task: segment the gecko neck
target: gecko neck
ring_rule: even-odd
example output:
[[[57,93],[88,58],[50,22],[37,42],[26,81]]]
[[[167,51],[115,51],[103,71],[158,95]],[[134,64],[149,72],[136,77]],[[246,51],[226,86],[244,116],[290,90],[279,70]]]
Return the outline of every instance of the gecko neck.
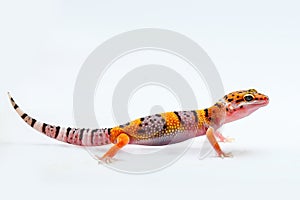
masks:
[[[206,117],[209,122],[209,126],[214,127],[212,128],[216,129],[220,128],[224,123],[225,125],[226,119],[226,103],[222,101],[219,101],[212,106],[206,109],[204,109],[208,111],[207,117]]]

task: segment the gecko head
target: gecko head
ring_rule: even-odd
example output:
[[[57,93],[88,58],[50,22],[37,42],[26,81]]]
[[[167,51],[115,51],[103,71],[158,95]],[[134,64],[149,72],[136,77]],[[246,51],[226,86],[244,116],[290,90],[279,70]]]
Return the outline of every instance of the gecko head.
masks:
[[[223,102],[225,102],[226,108],[226,116],[225,123],[226,123],[240,119],[245,117],[249,115],[258,109],[262,107],[267,105],[269,102],[269,97],[265,95],[258,92],[254,89],[250,89],[248,90],[244,90],[233,92],[228,94],[223,97]]]

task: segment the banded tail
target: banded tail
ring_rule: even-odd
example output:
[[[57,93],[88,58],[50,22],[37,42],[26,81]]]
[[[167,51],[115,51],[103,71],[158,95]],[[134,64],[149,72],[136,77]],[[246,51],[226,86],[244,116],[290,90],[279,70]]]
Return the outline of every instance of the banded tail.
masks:
[[[74,128],[62,128],[64,127],[50,125],[46,123],[40,122],[35,119],[31,117],[21,110],[9,93],[8,94],[11,103],[13,107],[22,119],[29,125],[36,130],[54,139],[64,142],[76,145],[85,146],[98,146],[112,143],[110,142],[110,128],[96,129]]]

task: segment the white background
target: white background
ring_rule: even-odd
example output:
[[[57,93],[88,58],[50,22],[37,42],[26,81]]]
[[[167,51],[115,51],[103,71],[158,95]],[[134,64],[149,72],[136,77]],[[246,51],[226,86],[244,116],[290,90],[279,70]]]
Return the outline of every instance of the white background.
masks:
[[[0,3],[0,81],[0,195],[5,199],[29,198],[34,199],[72,198],[77,199],[128,199],[180,199],[184,198],[195,199],[251,199],[255,198],[282,199],[299,199],[300,165],[298,119],[300,95],[298,91],[299,81],[300,24],[299,3],[295,1],[253,1],[249,2],[233,1],[187,1],[180,3],[153,0],[148,2],[134,1],[119,2],[113,1],[8,1]],[[116,34],[135,29],[153,27],[173,30],[188,36],[204,48],[217,67],[227,92],[240,89],[255,88],[270,96],[270,104],[247,118],[227,125],[223,133],[237,139],[233,144],[222,144],[223,149],[234,153],[234,158],[222,160],[213,156],[200,161],[197,157],[200,151],[201,138],[195,140],[194,145],[178,162],[160,172],[144,175],[130,175],[117,172],[97,164],[85,150],[56,142],[32,130],[20,120],[9,104],[6,94],[9,90],[22,108],[36,118],[51,123],[66,126],[73,124],[73,91],[76,78],[82,64],[90,53],[100,44]],[[111,113],[107,110],[102,117],[97,114],[97,120],[103,120],[105,126],[115,126],[110,118]],[[140,111],[130,106],[130,116],[140,116],[149,110]],[[206,103],[198,105],[209,106],[209,99],[205,96]],[[207,92],[204,87],[203,94],[207,97]],[[200,102],[205,97],[198,97]],[[172,108],[177,108],[175,102]],[[97,103],[96,108],[101,108]]]

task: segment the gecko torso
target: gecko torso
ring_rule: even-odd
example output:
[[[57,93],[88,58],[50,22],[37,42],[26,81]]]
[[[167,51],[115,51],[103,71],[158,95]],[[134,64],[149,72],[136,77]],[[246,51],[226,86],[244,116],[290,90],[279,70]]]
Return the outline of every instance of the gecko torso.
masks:
[[[169,112],[142,117],[122,125],[111,128],[94,129],[76,128],[64,128],[47,124],[48,123],[39,122],[22,111],[9,94],[9,97],[12,105],[17,112],[25,122],[38,131],[50,137],[60,141],[76,145],[87,146],[98,146],[112,143],[115,144],[100,160],[108,161],[123,147],[128,144],[149,145],[153,146],[162,145],[166,145],[176,143],[202,135],[206,135],[220,157],[227,155],[221,151],[215,136],[224,142],[226,138],[216,131],[224,124],[247,116],[259,108],[268,104],[269,98],[253,89],[233,92],[226,95],[211,107],[200,110],[180,111]]]

